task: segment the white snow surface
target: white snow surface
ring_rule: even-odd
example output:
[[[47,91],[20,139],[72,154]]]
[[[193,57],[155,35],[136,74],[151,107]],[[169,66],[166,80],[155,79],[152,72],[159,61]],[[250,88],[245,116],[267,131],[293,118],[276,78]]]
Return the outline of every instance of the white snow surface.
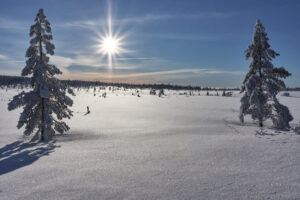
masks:
[[[106,88],[107,98],[100,97],[103,90],[94,96],[94,89],[75,91],[74,104],[72,108],[75,116],[67,122],[71,129],[67,134],[55,137],[54,141],[49,143],[30,143],[22,137],[23,129],[18,130],[16,126],[21,109],[8,112],[7,103],[17,93],[17,89],[0,89],[0,200],[61,200],[138,199],[163,199],[174,200],[191,199],[256,200],[269,199],[287,200],[300,199],[300,136],[292,131],[277,131],[270,128],[271,123],[267,122],[262,135],[258,134],[260,130],[249,117],[245,119],[245,124],[241,125],[238,119],[240,95],[235,91],[233,97],[207,96],[205,91],[201,91],[201,97],[196,92],[194,96],[178,95],[185,92],[166,91],[167,96],[161,97],[149,95],[149,90],[142,90],[138,98],[135,90],[111,92]],[[300,92],[290,92],[291,97],[279,96],[280,103],[288,106],[294,118],[292,127],[300,122]],[[92,113],[85,115],[88,105]]]

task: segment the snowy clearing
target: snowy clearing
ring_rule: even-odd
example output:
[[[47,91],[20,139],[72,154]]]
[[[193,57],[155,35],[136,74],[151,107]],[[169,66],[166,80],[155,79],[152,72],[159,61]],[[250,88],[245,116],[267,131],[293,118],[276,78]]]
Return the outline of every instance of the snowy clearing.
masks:
[[[149,90],[140,91],[140,98],[136,96],[136,90],[110,92],[106,87],[107,97],[102,97],[103,90],[94,94],[93,90],[75,90],[74,104],[72,108],[75,116],[67,122],[72,129],[65,135],[56,137],[54,141],[47,144],[40,143],[34,144],[23,141],[22,130],[18,130],[16,126],[21,110],[7,111],[7,103],[17,93],[16,89],[0,90],[0,200],[77,199],[171,199],[226,199],[230,200],[253,199],[277,199],[283,200],[300,199],[300,136],[292,131],[285,132],[264,128],[264,135],[260,135],[260,129],[247,117],[245,126],[239,123],[238,116],[240,95],[235,91],[233,97],[207,96],[205,91],[201,91],[201,95],[190,96],[182,95],[184,91],[169,91],[161,98],[149,94]],[[300,92],[290,92],[290,97],[279,96],[280,102],[288,106],[294,118],[291,126],[296,126],[300,121]],[[88,105],[92,113],[85,115]],[[267,122],[267,127],[272,123]]]

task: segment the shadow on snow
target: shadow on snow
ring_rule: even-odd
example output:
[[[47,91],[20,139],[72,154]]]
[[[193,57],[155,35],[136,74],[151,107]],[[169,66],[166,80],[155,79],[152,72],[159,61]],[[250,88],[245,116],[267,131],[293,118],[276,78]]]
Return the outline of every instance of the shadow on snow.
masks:
[[[6,174],[18,169],[29,165],[33,163],[43,156],[46,156],[53,152],[56,147],[60,147],[55,144],[55,140],[47,143],[37,142],[28,142],[16,141],[1,148],[0,151],[0,175]]]

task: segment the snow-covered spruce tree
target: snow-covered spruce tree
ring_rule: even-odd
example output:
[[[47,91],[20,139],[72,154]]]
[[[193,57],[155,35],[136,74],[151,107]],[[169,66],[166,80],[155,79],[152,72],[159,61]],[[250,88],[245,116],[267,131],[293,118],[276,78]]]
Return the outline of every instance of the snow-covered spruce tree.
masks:
[[[253,41],[245,52],[247,61],[251,57],[250,69],[245,78],[241,90],[244,94],[241,99],[240,116],[241,122],[244,122],[244,115],[250,114],[254,120],[258,121],[260,127],[263,127],[263,122],[267,119],[272,119],[274,127],[280,129],[285,129],[290,128],[289,123],[293,118],[286,106],[280,104],[276,96],[280,90],[285,89],[285,84],[282,78],[285,78],[291,75],[284,67],[276,68],[271,62],[271,60],[280,55],[270,48],[267,35],[263,26],[259,20],[257,20]]]
[[[30,41],[30,45],[26,52],[26,57],[27,59],[25,68],[22,71],[22,76],[32,75],[31,80],[32,91],[27,92],[23,92],[13,97],[12,101],[8,103],[8,110],[13,110],[19,107],[23,107],[23,111],[20,116],[17,126],[19,129],[25,125],[24,135],[31,135],[34,131],[37,137],[40,132],[40,139],[43,141],[51,139],[55,132],[56,131],[62,133],[70,129],[65,122],[61,121],[64,118],[69,118],[72,116],[72,112],[67,106],[72,106],[73,102],[66,94],[66,90],[73,95],[73,90],[66,88],[68,87],[53,76],[62,73],[57,67],[49,63],[49,58],[46,54],[54,55],[55,46],[50,41],[52,38],[51,28],[49,22],[44,14],[43,9],[40,9],[35,19],[35,23],[30,28],[30,37],[34,37]]]

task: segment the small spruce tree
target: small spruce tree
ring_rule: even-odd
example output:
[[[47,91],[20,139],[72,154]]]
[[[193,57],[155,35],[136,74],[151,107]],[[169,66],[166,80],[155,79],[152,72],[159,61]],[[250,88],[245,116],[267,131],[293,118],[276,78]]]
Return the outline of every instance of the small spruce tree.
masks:
[[[223,90],[222,95],[222,96],[226,96],[226,94],[225,90]]]
[[[164,90],[165,89],[160,89],[159,92],[158,96],[161,97],[164,95],[165,95]]]
[[[17,126],[19,129],[25,125],[24,135],[29,135],[35,132],[37,137],[40,132],[40,138],[42,141],[51,139],[55,132],[56,131],[62,133],[70,129],[66,122],[60,121],[64,118],[69,118],[72,116],[72,112],[67,106],[72,106],[73,102],[71,98],[66,95],[66,91],[74,95],[73,90],[66,88],[68,87],[53,76],[62,73],[55,65],[49,64],[49,58],[46,54],[54,55],[55,46],[50,41],[52,37],[51,27],[49,22],[44,14],[43,9],[40,9],[36,15],[35,22],[30,28],[30,37],[34,37],[30,41],[30,45],[26,52],[26,57],[27,59],[25,68],[22,71],[21,75],[24,76],[32,75],[31,82],[32,90],[28,92],[22,92],[15,96],[8,105],[8,110],[13,110],[19,107],[23,107],[23,111],[20,116]]]
[[[251,59],[249,70],[243,82],[241,92],[244,93],[241,99],[240,114],[240,118],[241,122],[244,122],[244,115],[250,114],[253,119],[258,121],[260,127],[263,127],[263,122],[267,119],[272,119],[275,128],[284,129],[290,128],[289,123],[293,118],[286,106],[280,104],[276,96],[279,92],[281,90],[285,88],[285,84],[282,78],[285,78],[291,75],[284,67],[276,68],[271,62],[271,60],[280,55],[270,48],[267,35],[263,26],[259,20],[257,20],[253,40],[246,51],[246,60]]]

